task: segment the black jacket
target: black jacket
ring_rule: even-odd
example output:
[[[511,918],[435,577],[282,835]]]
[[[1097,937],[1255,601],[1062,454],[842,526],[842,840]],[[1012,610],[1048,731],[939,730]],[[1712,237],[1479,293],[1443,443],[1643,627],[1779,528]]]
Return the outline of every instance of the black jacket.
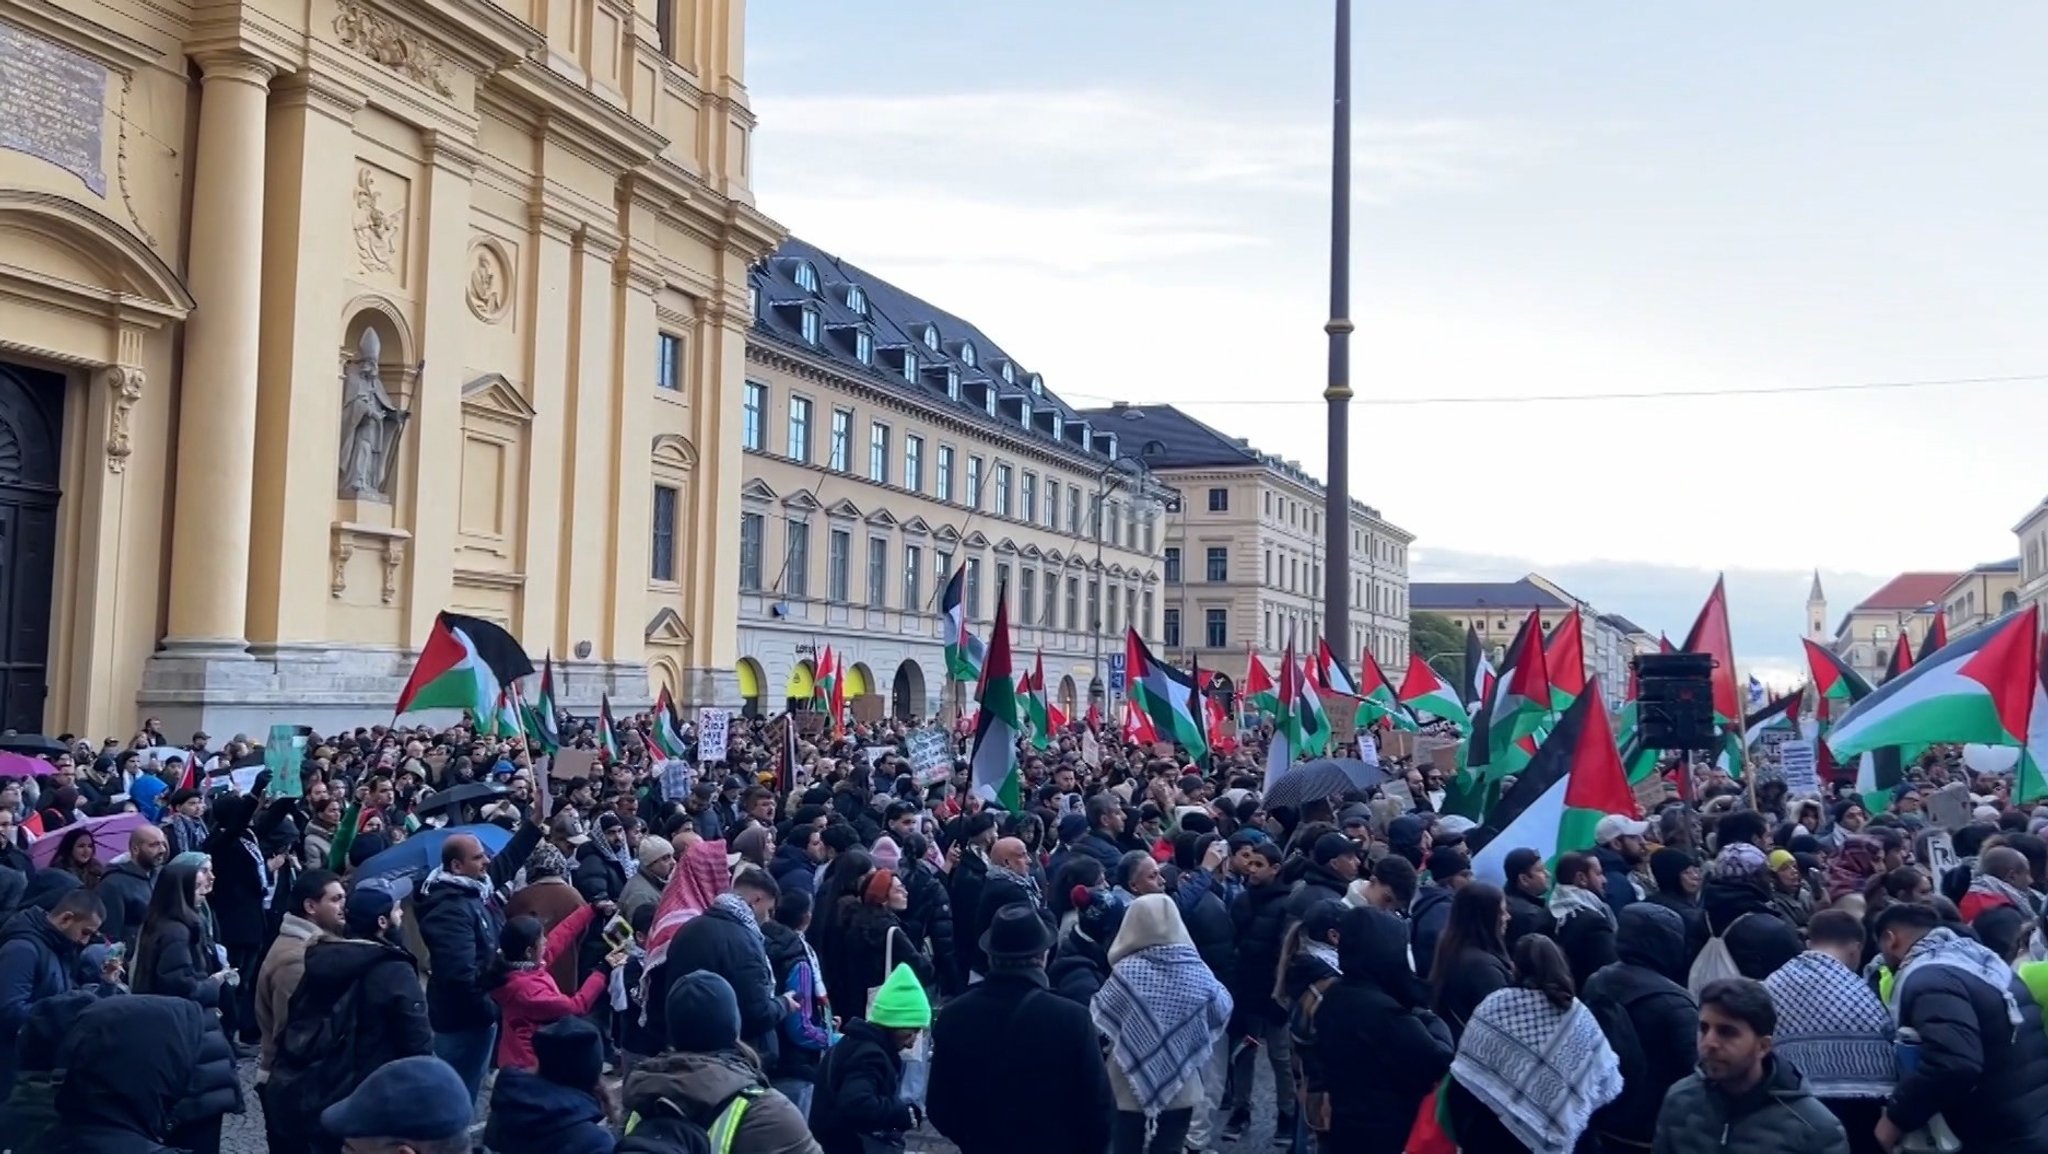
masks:
[[[221,969],[216,953],[201,929],[173,920],[167,920],[152,929],[138,950],[131,978],[133,992],[140,994],[153,994],[190,999],[205,1009],[219,1008],[224,986],[210,977]],[[254,982],[255,975],[242,975],[241,980]]]
[[[1083,854],[1098,861],[1103,867],[1107,875],[1114,876],[1114,871],[1125,851],[1111,838],[1099,829],[1091,828],[1072,845],[1073,852]]]
[[[1885,1113],[1905,1132],[1917,1129],[1936,1113],[1942,1114],[1968,1154],[2018,1154],[2048,1150],[2048,1034],[2043,1031],[2041,1010],[2024,984],[2015,978],[2010,989],[2024,1019],[2016,1028],[2010,1023],[2001,991],[1954,968],[1929,966],[1923,974],[1907,968],[1904,982],[1894,985],[1894,1004],[1900,1025],[1920,1031],[1919,1069],[1899,1082]]]
[[[1462,1036],[1465,1026],[1481,1001],[1489,994],[1510,985],[1513,977],[1509,959],[1468,945],[1446,961],[1449,966],[1441,989],[1435,995],[1432,1008],[1450,1029],[1454,1039]]]
[[[588,901],[608,900],[616,903],[624,891],[627,879],[623,865],[596,848],[595,839],[581,847],[571,880],[575,888]]]
[[[207,902],[214,915],[219,942],[231,949],[257,949],[265,943],[268,915],[264,897],[264,865],[258,860],[267,837],[289,817],[295,799],[278,798],[265,805],[260,796],[229,795],[215,802],[214,827],[203,847],[211,858],[216,881]]]
[[[1411,905],[1408,925],[1414,972],[1426,980],[1432,972],[1437,941],[1448,924],[1454,892],[1448,887],[1429,884],[1419,889]]]
[[[760,939],[732,913],[715,906],[681,926],[672,939],[661,972],[651,984],[646,1014],[649,1028],[658,1037],[667,1038],[666,1003],[669,989],[684,976],[700,970],[715,973],[726,980],[735,993],[740,1014],[741,1037],[755,1050],[765,1068],[773,1068],[780,1057],[774,1031],[789,1011],[779,992],[767,955],[764,935]],[[849,1015],[864,1003],[865,991],[832,991],[836,1010]]]
[[[1600,969],[1617,960],[1615,927],[1608,916],[1589,910],[1575,910],[1558,923],[1556,939],[1570,966],[1575,986],[1582,986]]]
[[[27,907],[0,924],[0,1097],[13,1085],[17,1039],[35,1003],[71,990],[78,984],[79,947],[52,926],[45,911]]]
[[[186,1128],[201,1126],[227,1114],[244,1112],[244,1104],[234,1051],[218,1015],[202,1014],[203,1031],[197,1053],[189,1068],[186,1089],[171,1111],[172,1138],[174,1142]]]
[[[986,973],[987,962],[980,949],[980,940],[1003,907],[1014,904],[1031,904],[1049,930],[1057,931],[1056,923],[1047,911],[1033,901],[1030,893],[1025,887],[1007,877],[990,872],[980,887],[976,910],[968,941],[960,943],[960,956],[970,961],[973,973]]]
[[[1234,980],[1237,963],[1237,945],[1235,931],[1229,912],[1218,892],[1216,875],[1206,871],[1185,871],[1178,877],[1173,894],[1186,928],[1202,959],[1217,980],[1227,988]]]
[[[1705,912],[1698,898],[1665,890],[1661,890],[1646,900],[1672,910],[1679,915],[1685,929],[1685,964],[1687,971],[1711,937]]]
[[[1399,1154],[1420,1102],[1447,1073],[1455,1048],[1448,1026],[1422,1005],[1423,990],[1408,965],[1406,926],[1393,915],[1371,910],[1369,917],[1347,916],[1339,949],[1341,978],[1325,992],[1316,1021],[1316,1055],[1333,1108],[1329,1147],[1352,1154]]]
[[[67,1071],[55,1095],[60,1124],[46,1135],[44,1150],[50,1154],[178,1154],[162,1141],[176,1120],[175,1108],[192,1090],[194,1067],[199,1064],[208,1031],[207,1014],[187,999],[137,995],[104,1000],[83,1011],[59,1047],[58,1064]]]
[[[895,913],[864,903],[851,917],[847,927],[847,956],[851,985],[842,996],[835,993],[835,1010],[842,1018],[851,1019],[865,1014],[867,992],[883,984],[889,973],[889,963],[909,965],[920,983],[929,989],[935,987],[936,977],[928,957],[918,948]]]
[[[1605,882],[1602,896],[1612,910],[1618,913],[1628,905],[1640,900],[1630,865],[1617,850],[1605,845],[1595,847],[1592,852],[1601,865]]]
[[[1806,1088],[1803,1077],[1792,1064],[1767,1055],[1765,1078],[1748,1092],[1733,1097],[1706,1083],[1698,1074],[1690,1075],[1674,1086],[1665,1099],[1658,1121],[1655,1154],[1848,1154],[1847,1139],[1840,1123]]]
[[[1107,980],[1111,969],[1107,956],[1107,944],[1093,942],[1071,928],[1059,941],[1056,955],[1050,964],[1047,973],[1049,986],[1058,995],[1084,1007],[1090,1006],[1095,995]]]
[[[310,942],[305,953],[303,976],[289,1003],[288,1019],[329,1012],[355,987],[362,989],[348,1034],[353,1051],[349,1074],[342,1084],[327,1089],[334,1101],[352,1091],[373,1070],[396,1059],[432,1053],[434,1036],[415,958],[405,948],[385,941],[325,937]]]
[[[802,845],[794,840],[780,842],[769,862],[768,870],[782,892],[797,891],[816,896],[816,863],[810,860]]]
[[[1233,1001],[1232,1034],[1243,1037],[1285,1020],[1285,1010],[1272,997],[1279,978],[1279,961],[1287,924],[1288,889],[1276,881],[1262,886],[1249,886],[1240,893],[1231,909],[1238,949],[1236,970],[1228,984]]]
[[[498,1009],[490,996],[499,938],[505,923],[504,911],[494,895],[489,897],[453,878],[443,878],[430,882],[415,900],[417,931],[428,952],[429,975],[426,987],[426,1003],[431,1024],[436,1033],[472,1031],[497,1023]]]
[[[809,1116],[810,1129],[825,1154],[863,1154],[877,1146],[903,1149],[903,1132],[915,1127],[908,1106],[898,1099],[902,1060],[886,1030],[859,1019],[848,1022],[841,1040],[828,1051],[821,1066]]]
[[[1290,925],[1301,920],[1308,910],[1320,902],[1332,900],[1342,901],[1350,884],[1326,867],[1309,862],[1305,867],[1286,903],[1286,920]]]
[[[948,886],[951,905],[956,919],[956,988],[965,989],[969,975],[985,969],[985,960],[979,948],[979,937],[984,927],[977,928],[981,894],[987,881],[988,861],[980,854],[969,848],[963,850],[949,877]]]
[[[932,1027],[932,1063],[926,1108],[932,1125],[964,1154],[1105,1154],[1116,1107],[1089,1011],[1048,991],[1042,972],[997,972],[940,1009]],[[1010,1069],[1029,1072],[1033,1088],[1030,1094],[990,1094],[988,1055],[1002,1052]]]
[[[1529,897],[1511,882],[1503,891],[1509,913],[1509,922],[1505,935],[1506,943],[1511,953],[1514,945],[1520,938],[1532,933],[1553,937],[1556,933],[1556,919],[1542,899]]]
[[[131,957],[135,956],[137,941],[145,918],[156,875],[131,860],[111,867],[100,879],[96,891],[104,904],[106,913],[100,929],[101,935],[110,941],[124,943]]]
[[[952,905],[943,879],[928,862],[920,861],[903,865],[898,873],[905,884],[909,901],[900,917],[913,940],[926,950],[941,990],[950,997],[964,987],[959,984]]]
[[[605,1109],[594,1094],[565,1087],[524,1069],[500,1070],[490,1098],[490,1112],[484,1135],[485,1144],[496,1154],[613,1154],[616,1143],[607,1124]]]
[[[1693,1071],[1697,1056],[1698,1010],[1685,985],[1690,965],[1681,921],[1654,903],[1638,903],[1618,915],[1617,961],[1599,970],[1584,984],[1579,998],[1596,1017],[1621,1063],[1625,1086],[1620,1097],[1594,1113],[1592,1130],[1638,1144],[1650,1143],[1668,1089]]]

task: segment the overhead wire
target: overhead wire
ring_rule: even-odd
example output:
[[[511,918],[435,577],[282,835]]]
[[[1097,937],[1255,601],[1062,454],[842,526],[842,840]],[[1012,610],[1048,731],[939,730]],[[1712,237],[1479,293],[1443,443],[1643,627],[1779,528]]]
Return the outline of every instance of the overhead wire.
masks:
[[[1494,405],[1778,396],[1959,387],[2048,381],[2048,372],[2012,375],[1784,386],[1758,388],[1650,390],[1589,393],[1432,396],[1389,396],[1355,391],[1350,403],[1361,406],[1398,407]],[[1325,405],[1323,398],[1275,399],[1270,397],[1246,398],[1194,399],[1182,396],[1169,403],[1184,407],[1223,406]],[[1062,389],[1062,397],[1109,403],[1123,399]],[[1131,401],[1133,405],[1170,402]]]

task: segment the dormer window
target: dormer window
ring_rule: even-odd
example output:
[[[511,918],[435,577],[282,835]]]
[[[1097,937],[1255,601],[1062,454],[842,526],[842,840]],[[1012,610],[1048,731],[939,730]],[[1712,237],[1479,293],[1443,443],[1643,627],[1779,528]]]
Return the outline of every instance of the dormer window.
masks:
[[[863,290],[858,285],[849,285],[846,291],[845,302],[847,308],[856,314],[865,317],[868,313],[867,299]]]
[[[1114,459],[1117,455],[1118,449],[1116,433],[1106,434],[1106,456]]]
[[[957,401],[962,400],[960,377],[956,370],[949,367],[945,370],[947,392],[950,399]]]
[[[927,325],[924,330],[923,339],[924,344],[929,350],[938,351],[941,347],[940,337],[935,325]]]
[[[1030,400],[1020,400],[1020,412],[1021,424],[1027,430],[1032,429],[1033,411]]]
[[[815,293],[818,289],[818,278],[814,267],[808,261],[798,263],[794,271],[793,279],[797,286],[805,291]]]
[[[806,343],[814,345],[818,343],[820,334],[820,314],[814,309],[807,307],[801,311],[801,334]]]
[[[863,365],[872,364],[874,346],[872,335],[865,331],[857,331],[855,335],[855,356]]]
[[[1056,439],[1063,439],[1064,431],[1063,418],[1057,411],[1051,415],[1051,435]]]
[[[1015,384],[1015,374],[1014,367],[1011,363],[1005,362],[1002,367],[1001,374],[1004,381],[1009,384]]]
[[[959,358],[963,364],[969,367],[975,367],[977,363],[977,355],[975,347],[971,341],[961,343]]]
[[[917,354],[908,350],[904,350],[902,372],[905,380],[913,382],[917,380],[919,365]]]
[[[984,392],[984,409],[989,416],[994,417],[998,415],[998,398],[995,389],[991,386]]]
[[[1042,396],[1044,392],[1042,378],[1041,374],[1033,373],[1029,378],[1029,388],[1034,395]]]

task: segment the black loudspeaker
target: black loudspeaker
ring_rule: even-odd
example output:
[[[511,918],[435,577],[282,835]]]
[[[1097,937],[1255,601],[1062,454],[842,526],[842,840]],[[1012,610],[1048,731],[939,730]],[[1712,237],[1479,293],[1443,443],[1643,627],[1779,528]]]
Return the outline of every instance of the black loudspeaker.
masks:
[[[1706,750],[1719,745],[1714,720],[1712,674],[1717,661],[1709,654],[1690,652],[1647,654],[1633,659],[1638,681],[1638,730],[1644,747],[1665,750]]]

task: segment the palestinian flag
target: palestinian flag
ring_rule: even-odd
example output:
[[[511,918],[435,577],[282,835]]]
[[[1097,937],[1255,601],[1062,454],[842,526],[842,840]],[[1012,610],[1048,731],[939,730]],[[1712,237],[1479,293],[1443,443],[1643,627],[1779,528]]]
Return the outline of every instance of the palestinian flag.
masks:
[[[1798,731],[1799,706],[1804,695],[1803,689],[1773,700],[1746,715],[1741,735],[1738,739],[1732,731],[1727,735],[1720,760],[1722,768],[1735,775],[1740,775],[1732,764],[1738,759],[1747,762],[1747,750],[1758,748],[1766,732],[1788,728],[1796,735]],[[1738,750],[1735,742],[1739,740],[1741,744]]]
[[[1659,751],[1644,745],[1639,724],[1639,708],[1632,689],[1630,695],[1624,702],[1616,724],[1617,743],[1624,765],[1625,773],[1632,788],[1656,773],[1660,758]]]
[[[522,722],[529,745],[541,752],[551,755],[558,751],[561,743],[557,720],[558,710],[553,686],[551,650],[544,661],[536,700],[522,710]]]
[[[2014,804],[2031,806],[2048,799],[2048,775],[2044,775],[2043,767],[2048,765],[2048,639],[2044,639],[2040,656],[2043,680],[2037,681],[2035,687],[2035,701],[2027,743],[2016,766],[2012,798]]]
[[[483,619],[444,611],[439,614],[418,661],[395,706],[394,715],[433,709],[466,710],[480,722],[498,708],[507,685],[536,672],[522,647],[504,628]]]
[[[974,682],[980,678],[987,647],[968,631],[964,604],[965,568],[964,563],[951,576],[943,592],[942,611],[944,622],[944,652],[949,681]]]
[[[1126,700],[1123,712],[1122,739],[1128,743],[1148,746],[1160,739],[1149,717],[1134,702]]]
[[[978,712],[971,759],[972,789],[987,801],[1013,813],[1021,810],[1021,775],[1017,753],[1020,712],[1017,687],[1012,669],[1005,589],[999,586],[995,621],[985,661],[979,663],[980,683],[977,698]]]
[[[1265,789],[1269,791],[1274,783],[1297,761],[1304,760],[1311,745],[1316,739],[1315,730],[1320,727],[1322,744],[1327,744],[1328,726],[1309,676],[1309,662],[1295,660],[1291,633],[1282,655],[1278,695],[1281,706],[1275,718],[1266,764]]]
[[[1954,642],[1863,699],[1836,722],[1825,740],[1836,758],[1846,758],[1889,746],[1913,746],[1936,742],[2026,745],[2030,732],[2036,684],[2040,678],[2039,609],[2030,605]]]
[[[1485,839],[1473,861],[1474,876],[1496,884],[1505,884],[1505,857],[1516,848],[1532,848],[1553,866],[1559,854],[1592,849],[1597,822],[1609,814],[1637,817],[1638,807],[1626,777],[1595,677],[1558,721],[1514,785],[1493,808],[1478,835]]]
[[[1482,703],[1491,697],[1496,677],[1483,645],[1474,627],[1468,624],[1465,651],[1465,680],[1462,692],[1468,708],[1468,715],[1477,713]]]
[[[608,760],[617,762],[621,757],[621,746],[617,731],[618,727],[609,705],[608,694],[601,694],[600,707],[597,724],[600,749]]]
[[[1562,712],[1584,691],[1586,680],[1582,614],[1573,610],[1551,632],[1544,646],[1544,664],[1550,683],[1550,709]]]
[[[1948,637],[1945,618],[1945,609],[1937,609],[1923,638],[1919,655],[1922,660],[1948,643]]]
[[[1874,687],[1845,663],[1832,651],[1810,640],[1803,640],[1814,689],[1820,702],[1837,704],[1842,707],[1829,712],[1838,716],[1846,707],[1862,700],[1874,692]]]
[[[1255,651],[1248,646],[1247,659],[1247,670],[1240,691],[1242,702],[1241,710],[1247,712],[1257,712],[1268,717],[1276,717],[1280,711],[1280,699],[1271,676]]]
[[[516,683],[510,683],[501,687],[489,720],[479,719],[478,731],[499,738],[510,738],[520,736],[524,729],[522,717],[523,707],[522,699]]]
[[[1037,656],[1033,673],[1028,676],[1023,703],[1024,711],[1022,719],[1030,733],[1032,748],[1041,751],[1049,750],[1053,728],[1043,669],[1042,651]]]
[[[1199,760],[1209,752],[1205,723],[1197,686],[1191,676],[1155,658],[1134,629],[1127,629],[1126,662],[1129,703],[1146,716],[1160,740],[1172,740],[1185,749],[1190,760]]]
[[[1369,648],[1363,652],[1355,724],[1361,731],[1372,727],[1387,719],[1397,728],[1412,731],[1418,728]]]
[[[1222,726],[1227,716],[1222,704],[1211,692],[1215,672],[1202,670],[1197,662],[1194,673],[1200,688],[1200,699],[1204,706],[1206,734],[1211,750],[1220,750],[1227,739]]]
[[[813,680],[813,697],[820,711],[828,714],[827,733],[836,727],[838,718],[832,707],[840,676],[833,650],[828,644],[820,653]]]
[[[1399,701],[1414,713],[1421,716],[1453,722],[1462,729],[1469,728],[1470,718],[1457,691],[1426,662],[1420,653],[1411,651],[1409,665],[1398,695]]]
[[[1358,684],[1331,651],[1326,641],[1318,639],[1315,661],[1316,686],[1339,694],[1352,697],[1365,696]]]
[[[1884,681],[1887,683],[1902,676],[1911,670],[1914,664],[1914,657],[1908,635],[1902,630],[1891,653]]]
[[[1680,650],[1708,654],[1717,661],[1712,673],[1713,707],[1719,723],[1727,725],[1735,725],[1743,715],[1740,692],[1737,682],[1730,624],[1726,600],[1724,578],[1717,577],[1715,585]]]
[[[1297,752],[1313,757],[1327,753],[1333,733],[1323,701],[1323,693],[1317,689],[1309,659],[1305,656],[1302,661],[1302,669],[1299,681],[1304,690],[1306,717],[1303,729],[1303,742]]]
[[[1474,745],[1470,761],[1487,767],[1488,776],[1495,778],[1517,772],[1526,761],[1524,739],[1532,738],[1551,716],[1551,696],[1541,640],[1542,634],[1539,614],[1534,609],[1520,627],[1506,654],[1506,666],[1496,679],[1491,695],[1483,702],[1474,724]]]
[[[657,749],[665,758],[672,760],[688,759],[689,751],[680,731],[680,726],[673,702],[665,685],[659,692],[655,706],[654,731],[654,742]]]

